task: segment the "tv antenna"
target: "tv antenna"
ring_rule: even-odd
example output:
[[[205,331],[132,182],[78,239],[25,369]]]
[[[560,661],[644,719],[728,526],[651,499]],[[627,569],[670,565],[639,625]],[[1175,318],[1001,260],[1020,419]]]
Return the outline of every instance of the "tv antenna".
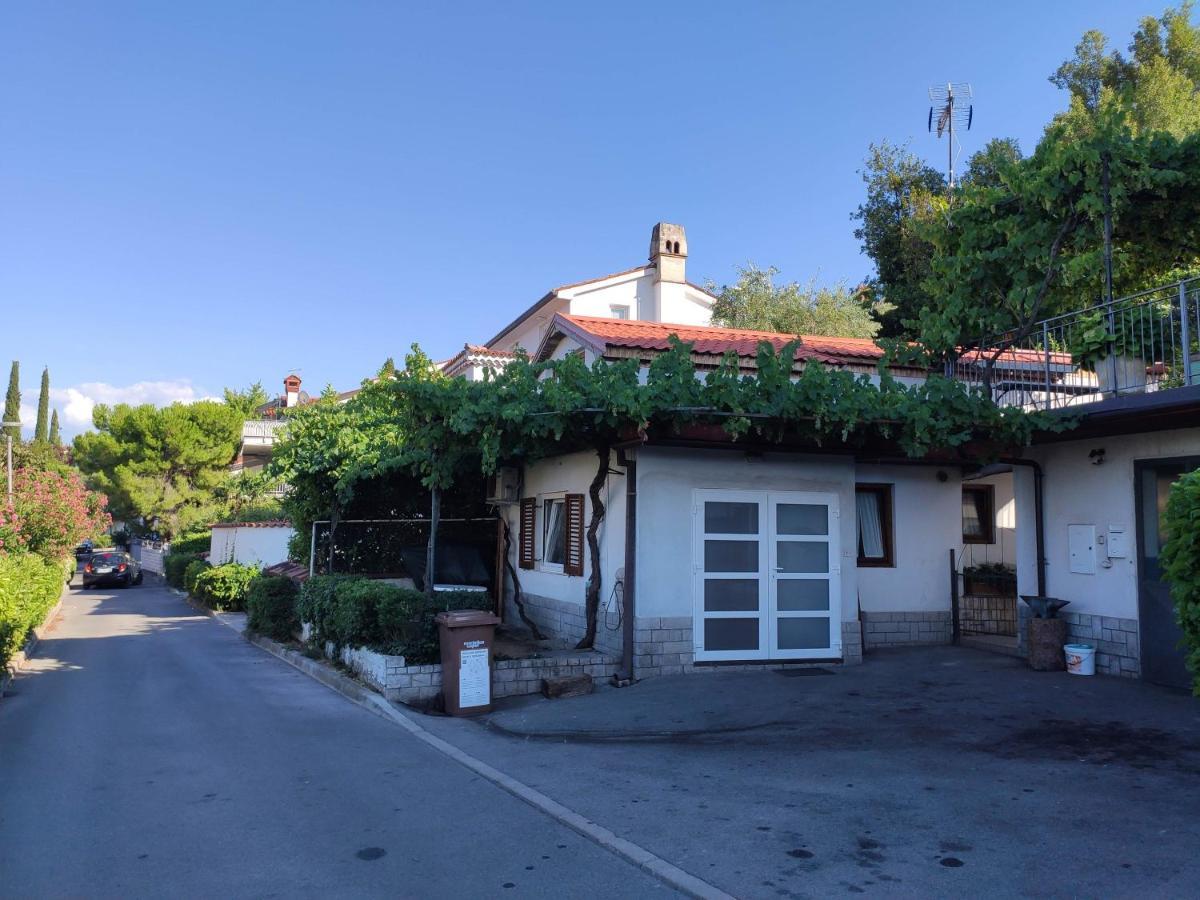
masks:
[[[929,87],[928,94],[931,103],[928,119],[928,130],[932,133],[936,130],[937,137],[941,138],[945,134],[948,138],[948,163],[949,187],[952,191],[955,186],[955,130],[970,130],[973,119],[972,89],[970,83],[948,83],[943,86]]]

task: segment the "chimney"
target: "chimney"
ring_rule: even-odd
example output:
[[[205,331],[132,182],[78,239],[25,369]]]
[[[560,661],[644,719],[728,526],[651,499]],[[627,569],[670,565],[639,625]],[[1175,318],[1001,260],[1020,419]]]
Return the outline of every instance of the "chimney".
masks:
[[[301,380],[296,374],[291,374],[284,378],[284,406],[288,408],[294,407],[299,404],[299,397]]]
[[[687,253],[687,246],[685,230],[681,225],[660,222],[653,227],[650,249],[650,261],[657,269],[655,283],[666,282],[681,284],[686,283],[685,268]]]

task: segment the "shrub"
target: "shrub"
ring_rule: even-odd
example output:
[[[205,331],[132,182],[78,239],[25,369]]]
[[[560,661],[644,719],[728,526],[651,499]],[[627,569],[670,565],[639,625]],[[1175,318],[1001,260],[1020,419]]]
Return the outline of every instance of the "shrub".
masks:
[[[252,581],[260,575],[258,567],[231,563],[223,565],[209,568],[200,573],[195,579],[194,596],[213,609],[221,611],[241,610],[245,608],[246,595]]]
[[[336,644],[355,647],[379,645],[382,641],[378,612],[381,604],[390,604],[402,589],[386,583],[363,578],[346,580],[336,587],[333,607],[329,622],[330,637]]]
[[[186,554],[194,556],[198,556],[209,552],[211,547],[211,533],[208,529],[201,531],[188,533],[171,541],[170,548],[171,554]]]
[[[173,551],[165,556],[163,561],[164,577],[168,584],[176,588],[181,589],[185,587],[184,580],[187,568],[193,562],[199,560],[197,555],[189,553],[178,553]]]
[[[1193,693],[1200,697],[1200,470],[1181,476],[1171,489],[1164,519],[1164,527],[1168,536],[1160,555],[1164,573],[1171,586],[1171,595],[1175,605],[1176,617],[1183,633],[1187,666],[1193,677]]]
[[[398,637],[386,651],[405,656],[407,665],[431,664],[440,662],[440,645],[436,615],[443,611],[470,609],[492,610],[493,604],[489,594],[477,592],[455,591],[439,592],[432,598],[420,592],[408,591],[415,596],[413,608],[416,615],[404,626],[408,635]],[[393,629],[398,623],[393,619],[386,624]]]
[[[196,558],[189,561],[184,570],[182,578],[182,588],[190,595],[194,594],[196,590],[196,580],[201,573],[211,568],[211,565],[203,559]]]
[[[335,600],[335,592],[340,583],[350,580],[361,580],[351,576],[337,575],[324,575],[310,578],[302,586],[297,603],[297,612],[301,621],[310,624],[312,631],[312,640],[319,644],[333,639],[330,633],[330,620]]]
[[[299,619],[297,615],[297,586],[288,578],[281,576],[260,576],[252,582],[246,595],[246,607],[248,614],[248,627],[278,641],[290,640],[299,626]]]
[[[0,668],[6,665],[11,658],[24,644],[30,630],[40,624],[60,596],[64,585],[64,565],[57,561],[50,561],[31,553],[0,554]]]

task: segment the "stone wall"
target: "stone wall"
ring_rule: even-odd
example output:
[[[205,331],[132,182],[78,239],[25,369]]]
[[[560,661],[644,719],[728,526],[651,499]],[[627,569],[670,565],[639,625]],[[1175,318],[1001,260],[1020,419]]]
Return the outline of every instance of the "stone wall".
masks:
[[[866,650],[891,647],[925,645],[948,644],[952,642],[953,632],[952,612],[945,611],[908,612],[861,612],[864,646]]]
[[[1097,673],[1117,676],[1141,678],[1138,620],[1062,611],[1058,615],[1068,623],[1068,643],[1084,643],[1096,647],[1095,666]],[[1027,620],[1033,616],[1027,605],[1021,604],[1019,609],[1018,648],[1021,656],[1028,656]]]
[[[534,594],[523,594],[523,600],[527,614],[547,636],[563,639],[571,643],[578,642],[585,634],[586,622],[583,605]],[[609,609],[609,595],[602,596],[598,619],[595,647],[598,651],[619,656],[622,651],[622,632],[619,626],[619,599],[612,598],[613,609]],[[515,625],[521,621],[510,594],[508,600],[505,621]]]

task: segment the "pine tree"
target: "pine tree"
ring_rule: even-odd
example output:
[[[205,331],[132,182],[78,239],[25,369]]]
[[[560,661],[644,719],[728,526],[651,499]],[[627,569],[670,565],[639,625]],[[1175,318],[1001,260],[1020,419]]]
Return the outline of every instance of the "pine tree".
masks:
[[[58,413],[56,409],[52,412],[50,423],[49,434],[49,441],[52,446],[58,447],[62,447]]]
[[[48,367],[44,367],[41,382],[34,438],[35,442],[43,443],[47,442],[49,435],[49,393],[50,385]]]
[[[4,422],[19,422],[20,413],[19,362],[13,360],[4,410]],[[3,428],[4,434],[9,434],[16,440],[20,440],[20,425]]]

